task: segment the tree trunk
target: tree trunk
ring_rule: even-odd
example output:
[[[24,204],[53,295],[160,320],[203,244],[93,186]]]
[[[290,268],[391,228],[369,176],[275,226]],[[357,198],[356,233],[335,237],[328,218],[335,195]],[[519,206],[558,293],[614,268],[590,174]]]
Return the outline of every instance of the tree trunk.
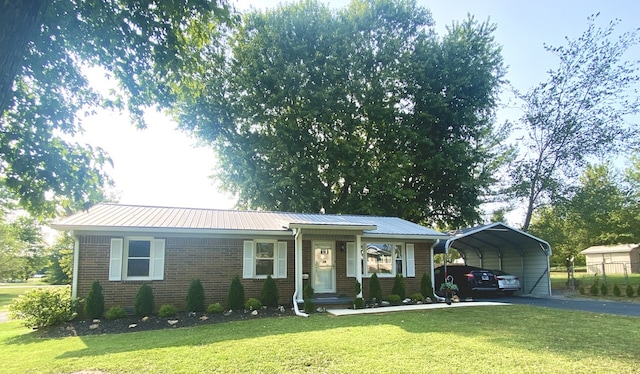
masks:
[[[11,106],[13,85],[16,77],[24,63],[29,42],[35,38],[41,26],[41,20],[46,9],[48,0],[0,0],[0,116]]]

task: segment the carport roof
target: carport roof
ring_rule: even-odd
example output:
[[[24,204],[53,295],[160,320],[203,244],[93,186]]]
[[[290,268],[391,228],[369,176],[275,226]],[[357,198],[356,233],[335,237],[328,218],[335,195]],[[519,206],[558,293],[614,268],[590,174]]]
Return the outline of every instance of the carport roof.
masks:
[[[434,249],[435,253],[443,253],[449,248],[453,248],[465,252],[469,251],[482,252],[488,249],[493,249],[501,251],[508,250],[515,250],[519,252],[526,248],[534,247],[543,249],[549,257],[551,254],[551,247],[547,242],[523,231],[510,227],[503,223],[498,222],[470,228],[461,229],[453,233],[451,238],[446,241],[442,241],[436,245]]]

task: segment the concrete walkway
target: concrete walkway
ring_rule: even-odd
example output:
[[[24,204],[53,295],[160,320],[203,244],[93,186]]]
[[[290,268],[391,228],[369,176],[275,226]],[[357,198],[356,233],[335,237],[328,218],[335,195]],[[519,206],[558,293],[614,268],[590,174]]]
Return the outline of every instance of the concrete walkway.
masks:
[[[342,316],[351,315],[383,313],[403,311],[409,311],[448,308],[482,306],[500,306],[511,305],[510,303],[498,302],[473,301],[471,302],[455,302],[450,305],[443,303],[422,304],[416,305],[409,305],[395,306],[360,309],[327,309],[326,312],[334,316]]]

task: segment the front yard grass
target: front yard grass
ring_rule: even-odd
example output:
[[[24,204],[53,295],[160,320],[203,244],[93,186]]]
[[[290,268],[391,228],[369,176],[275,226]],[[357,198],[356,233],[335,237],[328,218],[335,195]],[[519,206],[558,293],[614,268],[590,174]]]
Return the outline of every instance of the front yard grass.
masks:
[[[35,373],[95,371],[113,373],[154,373],[165,372],[178,373],[211,372],[236,373],[259,372],[270,373],[293,372],[369,373],[476,372],[509,373],[517,372],[536,373],[544,372],[589,373],[607,372],[628,373],[637,372],[640,355],[636,344],[640,339],[639,318],[547,309],[521,305],[509,305],[443,309],[338,317],[314,314],[309,318],[293,317],[240,321],[199,327],[56,339],[39,338],[38,334],[22,327],[15,321],[0,324],[0,358],[3,373]]]

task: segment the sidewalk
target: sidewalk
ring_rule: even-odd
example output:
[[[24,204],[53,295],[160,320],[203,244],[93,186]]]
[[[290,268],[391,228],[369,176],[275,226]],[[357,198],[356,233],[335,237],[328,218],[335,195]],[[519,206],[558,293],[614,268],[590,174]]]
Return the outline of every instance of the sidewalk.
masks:
[[[404,311],[409,311],[433,309],[481,306],[498,306],[511,305],[510,303],[475,301],[471,301],[469,302],[455,302],[450,305],[443,303],[422,304],[414,305],[407,305],[383,307],[360,309],[327,309],[327,313],[334,316],[356,315],[363,314],[371,314]]]

